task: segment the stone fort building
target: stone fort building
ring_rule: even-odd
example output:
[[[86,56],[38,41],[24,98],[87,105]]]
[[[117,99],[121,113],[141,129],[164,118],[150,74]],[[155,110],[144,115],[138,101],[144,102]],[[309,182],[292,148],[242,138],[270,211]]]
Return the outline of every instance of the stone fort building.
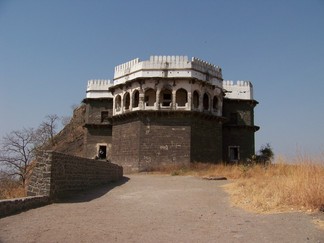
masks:
[[[149,60],[142,61],[137,58],[115,67],[114,77],[113,81],[105,80],[89,80],[87,86],[86,97],[83,101],[86,105],[85,128],[86,132],[84,153],[86,158],[93,158],[106,159],[123,166],[126,172],[148,170],[153,167],[168,164],[188,164],[192,162],[207,162],[211,163],[243,161],[251,157],[255,152],[255,144],[254,133],[260,128],[254,125],[254,107],[259,103],[253,99],[253,85],[248,81],[223,81],[221,68],[197,58],[190,59],[186,56],[151,56]]]

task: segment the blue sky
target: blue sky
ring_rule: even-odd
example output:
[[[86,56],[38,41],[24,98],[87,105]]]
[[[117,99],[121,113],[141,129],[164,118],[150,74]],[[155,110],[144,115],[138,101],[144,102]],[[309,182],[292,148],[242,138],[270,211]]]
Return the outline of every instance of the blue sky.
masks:
[[[64,0],[0,0],[0,136],[23,127],[37,127],[47,114],[57,114],[61,116],[72,115],[72,106],[80,103],[85,96],[87,79],[112,79],[114,67],[133,58],[148,59],[150,55],[183,55],[194,56],[222,67],[224,80],[251,80],[254,86],[255,99],[260,103],[255,110],[255,123],[262,128],[256,133],[256,148],[270,142],[276,155],[293,156],[300,151],[311,155],[324,153],[324,42],[324,0],[274,0],[270,1],[254,0],[202,0],[198,1],[184,0],[171,1],[141,0],[136,1]]]

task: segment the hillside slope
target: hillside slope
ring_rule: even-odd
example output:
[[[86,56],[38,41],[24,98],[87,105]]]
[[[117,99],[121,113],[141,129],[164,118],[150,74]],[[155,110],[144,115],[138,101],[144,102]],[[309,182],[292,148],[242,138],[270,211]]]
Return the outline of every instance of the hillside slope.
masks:
[[[82,105],[73,111],[73,116],[70,121],[55,137],[55,146],[47,146],[46,149],[52,150],[63,153],[83,157],[84,137],[85,132],[83,127],[85,120],[85,116],[86,106]]]

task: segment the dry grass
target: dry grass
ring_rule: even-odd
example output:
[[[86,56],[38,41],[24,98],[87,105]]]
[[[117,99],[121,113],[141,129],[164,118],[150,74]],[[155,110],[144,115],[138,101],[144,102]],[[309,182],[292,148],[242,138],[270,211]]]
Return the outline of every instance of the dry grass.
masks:
[[[231,194],[233,203],[247,209],[254,210],[261,212],[266,212],[294,210],[304,210],[302,211],[320,209],[324,204],[324,167],[319,165],[311,164],[300,164],[296,165],[277,164],[262,168],[262,166],[253,166],[247,173],[247,175],[231,184],[226,187],[227,191]]]
[[[26,191],[22,185],[18,182],[13,180],[7,179],[1,179],[0,182],[0,200],[3,199],[9,199],[14,198],[25,197],[26,195]]]
[[[267,166],[259,165],[214,165],[197,163],[192,165],[188,168],[184,167],[174,167],[170,166],[160,170],[163,173],[169,173],[172,175],[191,175],[203,177],[206,176],[215,176],[226,177],[229,179],[234,179],[232,183],[225,186],[226,191],[231,195],[232,202],[236,205],[252,211],[263,212],[278,212],[290,210],[302,210],[304,211],[323,210],[324,204],[324,165],[313,163],[303,160],[303,163],[295,164],[290,164],[285,161]]]

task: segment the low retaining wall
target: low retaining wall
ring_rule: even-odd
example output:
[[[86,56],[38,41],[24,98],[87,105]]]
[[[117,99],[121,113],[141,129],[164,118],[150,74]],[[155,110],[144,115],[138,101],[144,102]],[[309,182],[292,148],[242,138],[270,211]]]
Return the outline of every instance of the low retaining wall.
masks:
[[[38,155],[36,164],[33,170],[27,192],[28,197],[14,199],[0,200],[0,217],[6,216],[33,208],[39,207],[48,204],[54,200],[66,197],[71,193],[85,190],[119,180],[123,177],[123,168],[115,164],[105,161],[88,159],[64,154],[51,151],[44,151]]]
[[[37,195],[47,196],[51,199],[63,198],[70,193],[85,190],[109,183],[110,182],[117,181],[123,177],[123,168],[115,164],[105,161],[88,159],[64,154],[51,151],[43,151],[37,158],[37,162],[32,174],[27,193],[28,196],[39,196]]]
[[[0,218],[3,217],[7,216],[20,212],[30,209],[46,205],[50,203],[49,198],[50,197],[44,196],[33,196],[35,197],[30,197],[20,198],[10,199],[0,200]]]

